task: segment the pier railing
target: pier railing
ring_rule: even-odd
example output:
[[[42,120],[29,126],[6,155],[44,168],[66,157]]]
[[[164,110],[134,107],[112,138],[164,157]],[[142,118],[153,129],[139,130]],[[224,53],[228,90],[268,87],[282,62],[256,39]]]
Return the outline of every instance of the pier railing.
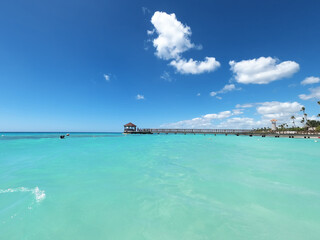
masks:
[[[232,134],[243,133],[241,134],[247,133],[251,133],[252,131],[253,130],[245,129],[159,129],[149,129],[145,128],[143,129],[138,129],[137,132],[146,133],[146,132],[153,133],[172,133],[176,134],[180,133],[184,134],[185,133],[191,133],[214,134],[219,134],[223,133],[228,134],[228,133]]]
[[[268,130],[264,131],[252,129],[172,129],[156,128],[158,129],[152,128],[146,128],[140,129],[138,128],[136,132],[133,133],[135,133],[148,134],[146,133],[155,134],[208,134],[225,134],[246,135],[298,135],[296,136],[303,135],[320,135],[320,133],[319,132],[311,131],[289,131],[275,130],[277,131]]]

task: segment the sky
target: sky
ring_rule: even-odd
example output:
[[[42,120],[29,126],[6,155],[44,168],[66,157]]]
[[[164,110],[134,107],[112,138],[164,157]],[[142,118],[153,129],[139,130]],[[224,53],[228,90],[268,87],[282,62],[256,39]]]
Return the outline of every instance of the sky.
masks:
[[[145,1],[71,0],[67,1],[3,0],[0,4],[0,131],[122,131],[125,123],[132,122],[141,128],[245,128],[270,127],[270,119],[277,119],[279,124],[293,125],[291,115],[296,117],[295,125],[299,125],[302,116],[301,107],[305,107],[309,119],[317,119],[320,107],[317,103],[320,99],[320,0],[274,0],[262,1],[248,0],[190,1]]]

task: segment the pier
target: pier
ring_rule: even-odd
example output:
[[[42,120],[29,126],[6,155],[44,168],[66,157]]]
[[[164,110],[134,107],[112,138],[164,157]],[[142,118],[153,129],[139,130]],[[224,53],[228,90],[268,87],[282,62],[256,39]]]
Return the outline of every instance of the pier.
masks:
[[[205,135],[210,134],[218,135],[217,134],[242,136],[241,135],[252,137],[254,136],[267,137],[274,137],[278,138],[282,137],[287,138],[320,138],[320,133],[313,131],[302,131],[298,132],[292,131],[282,131],[278,129],[276,130],[258,131],[254,129],[176,129],[154,128],[137,128],[133,123],[129,123],[124,126],[124,133],[127,134],[185,134],[183,135],[192,134],[194,135],[199,134]]]
[[[253,130],[243,129],[160,129],[162,128],[156,129],[149,129],[145,128],[141,129],[138,128],[136,132],[138,134],[248,134]]]
[[[255,130],[245,129],[149,129],[145,128],[141,129],[138,128],[135,132],[131,132],[128,134],[185,134],[183,135],[191,134],[195,135],[198,134],[207,135],[211,134],[218,135],[216,134],[225,135],[247,136],[251,137],[256,136],[264,137],[287,138],[320,138],[320,134],[316,132],[304,132],[282,131],[270,131],[260,132]]]

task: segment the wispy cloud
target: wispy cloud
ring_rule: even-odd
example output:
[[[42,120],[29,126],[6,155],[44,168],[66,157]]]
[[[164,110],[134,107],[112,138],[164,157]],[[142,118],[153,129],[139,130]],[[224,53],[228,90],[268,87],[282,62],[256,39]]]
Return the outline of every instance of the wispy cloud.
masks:
[[[317,88],[309,88],[310,94],[301,94],[300,93],[299,98],[303,100],[308,100],[313,98],[318,99],[320,99],[320,87],[315,87]]]
[[[274,81],[291,76],[299,70],[299,64],[293,61],[285,61],[280,63],[277,59],[269,57],[261,57],[257,59],[243,60],[239,62],[231,61],[229,63],[231,67],[231,71],[235,74],[235,79],[238,83],[247,84],[267,84]]]
[[[304,79],[301,83],[301,85],[306,85],[318,83],[320,82],[320,78],[319,77],[315,77],[311,76],[312,77],[308,77]]]
[[[103,75],[105,80],[108,81],[110,81],[110,75],[106,74]]]
[[[166,81],[171,82],[173,81],[173,79],[170,74],[169,72],[165,71],[164,71],[162,75],[161,74],[160,78]]]
[[[149,14],[152,12],[146,7],[142,7],[142,10],[143,14]]]
[[[144,100],[145,99],[144,95],[138,94],[137,93],[136,99],[139,100]]]
[[[220,99],[222,98],[216,95],[221,94],[223,94],[228,92],[241,90],[241,88],[235,88],[237,87],[233,84],[228,84],[224,86],[221,90],[214,92],[215,91],[211,92],[210,91],[210,96],[215,96],[219,99]]]
[[[254,107],[255,104],[251,103],[247,103],[249,104],[238,104],[234,107],[239,108],[249,108]]]

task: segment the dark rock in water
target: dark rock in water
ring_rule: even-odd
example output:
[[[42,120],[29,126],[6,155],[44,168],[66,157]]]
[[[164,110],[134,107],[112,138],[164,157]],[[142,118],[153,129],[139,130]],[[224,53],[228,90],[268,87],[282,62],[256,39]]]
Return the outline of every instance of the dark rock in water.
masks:
[[[65,137],[66,136],[62,135],[61,134],[60,139],[64,139]]]

